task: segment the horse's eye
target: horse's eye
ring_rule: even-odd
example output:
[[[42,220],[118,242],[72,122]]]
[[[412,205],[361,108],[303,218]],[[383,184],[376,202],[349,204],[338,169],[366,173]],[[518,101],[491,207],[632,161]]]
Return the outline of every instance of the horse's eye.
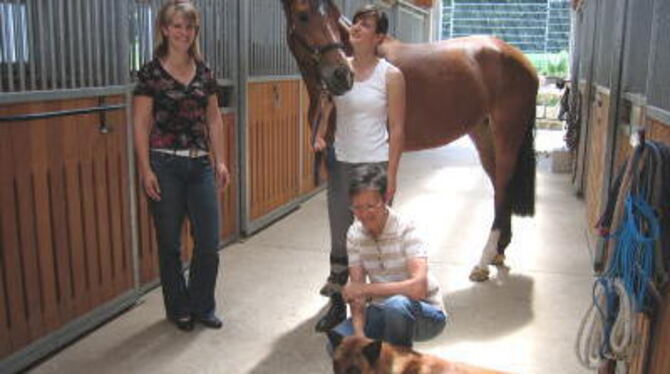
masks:
[[[305,12],[301,13],[300,12],[297,16],[298,20],[303,23],[307,23],[309,20],[309,15]]]

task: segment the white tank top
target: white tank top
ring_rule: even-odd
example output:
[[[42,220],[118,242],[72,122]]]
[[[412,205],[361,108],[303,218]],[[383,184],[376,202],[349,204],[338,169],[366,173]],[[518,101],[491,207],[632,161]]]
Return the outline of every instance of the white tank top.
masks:
[[[337,118],[334,145],[336,157],[338,161],[354,163],[369,162],[381,162],[388,161],[389,157],[388,132],[387,128],[388,114],[388,105],[386,83],[386,73],[391,64],[384,59],[380,59],[370,76],[367,80],[360,82],[354,81],[353,88],[343,95],[334,97],[337,113]]]

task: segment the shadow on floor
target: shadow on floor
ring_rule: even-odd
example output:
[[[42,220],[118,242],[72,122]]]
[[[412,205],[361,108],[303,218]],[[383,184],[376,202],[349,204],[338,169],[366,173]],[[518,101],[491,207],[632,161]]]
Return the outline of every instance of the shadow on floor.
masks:
[[[265,374],[288,373],[295,374],[306,373],[327,373],[332,372],[332,363],[326,351],[326,346],[327,338],[325,334],[315,332],[314,327],[317,321],[326,311],[326,300],[324,297],[324,306],[316,315],[300,324],[294,329],[278,338],[273,345],[273,351],[264,358],[253,368],[247,373],[252,374]]]
[[[500,267],[497,275],[492,277],[489,281],[481,283],[473,283],[471,287],[445,295],[445,304],[450,317],[449,323],[442,334],[430,342],[429,345],[447,345],[451,343],[466,341],[479,341],[492,339],[509,334],[530,323],[533,318],[532,302],[533,288],[533,279],[525,275],[509,274],[509,269]]]

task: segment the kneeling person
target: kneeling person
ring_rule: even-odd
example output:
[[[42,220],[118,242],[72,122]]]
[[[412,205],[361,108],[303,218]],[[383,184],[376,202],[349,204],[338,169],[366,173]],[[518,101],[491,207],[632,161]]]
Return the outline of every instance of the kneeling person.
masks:
[[[362,165],[354,169],[349,191],[352,203],[351,208],[356,219],[349,229],[347,235],[347,246],[350,279],[343,289],[342,295],[350,305],[352,317],[332,329],[343,336],[355,334],[385,341],[395,345],[411,347],[413,342],[430,339],[442,331],[446,323],[446,317],[438,284],[428,271],[426,244],[417,234],[413,224],[403,219],[384,203],[387,181],[384,169],[373,165]]]

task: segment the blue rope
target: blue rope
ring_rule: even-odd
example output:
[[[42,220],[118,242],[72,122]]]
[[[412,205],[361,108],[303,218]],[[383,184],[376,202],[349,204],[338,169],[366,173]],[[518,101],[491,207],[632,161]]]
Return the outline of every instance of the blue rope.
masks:
[[[659,222],[653,210],[640,195],[630,194],[625,201],[625,209],[623,221],[621,227],[616,234],[618,240],[609,266],[603,277],[621,278],[627,291],[634,302],[635,312],[641,312],[647,304],[648,298],[648,289],[653,279],[654,265],[654,246],[660,235]],[[649,236],[644,236],[645,231]]]

